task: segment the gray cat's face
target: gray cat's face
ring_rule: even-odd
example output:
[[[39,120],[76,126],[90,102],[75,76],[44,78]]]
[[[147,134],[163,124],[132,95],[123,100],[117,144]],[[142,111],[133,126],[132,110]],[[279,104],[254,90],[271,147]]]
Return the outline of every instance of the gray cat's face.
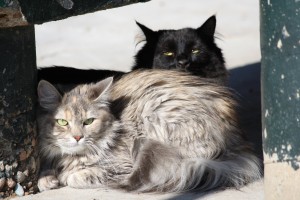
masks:
[[[112,79],[96,85],[86,85],[77,87],[62,97],[50,83],[44,81],[40,82],[38,89],[40,104],[44,111],[38,118],[42,118],[47,120],[39,120],[39,127],[40,135],[49,141],[53,147],[58,148],[61,153],[66,154],[85,154],[89,152],[96,152],[100,150],[98,148],[106,149],[111,141],[108,137],[107,133],[114,119],[110,112],[106,98],[106,92],[105,92],[111,83]]]
[[[64,98],[62,104],[58,109],[53,119],[54,121],[53,134],[56,139],[56,143],[61,149],[63,153],[72,154],[84,154],[87,149],[88,151],[90,146],[99,142],[105,131],[110,124],[112,119],[106,104],[101,106],[81,97],[72,96],[68,98],[68,95],[67,98]]]

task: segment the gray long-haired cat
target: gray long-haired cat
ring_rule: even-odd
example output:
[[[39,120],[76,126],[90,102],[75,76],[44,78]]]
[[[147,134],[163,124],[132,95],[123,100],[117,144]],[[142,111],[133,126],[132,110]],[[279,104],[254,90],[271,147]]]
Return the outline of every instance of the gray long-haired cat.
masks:
[[[38,115],[38,123],[42,164],[42,170],[38,185],[41,191],[67,185],[78,188],[85,188],[109,186],[131,190],[147,192],[152,191],[185,191],[193,189],[204,191],[218,187],[225,187],[229,186],[238,187],[260,178],[260,168],[258,159],[252,153],[247,143],[243,138],[239,129],[235,110],[236,104],[229,90],[210,81],[182,72],[158,70],[144,71],[137,70],[126,75],[113,84],[111,77],[95,84],[79,86],[67,93],[62,97],[52,85],[45,81],[41,81],[38,86],[40,109]]]

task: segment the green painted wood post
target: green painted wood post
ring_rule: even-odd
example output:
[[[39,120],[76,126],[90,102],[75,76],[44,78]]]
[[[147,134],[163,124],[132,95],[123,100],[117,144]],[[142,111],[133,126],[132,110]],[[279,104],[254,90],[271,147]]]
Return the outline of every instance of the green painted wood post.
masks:
[[[300,107],[300,0],[260,0],[260,20],[261,42],[262,66],[261,76],[262,80],[262,109],[263,143],[265,174],[265,197],[267,200],[300,199]]]

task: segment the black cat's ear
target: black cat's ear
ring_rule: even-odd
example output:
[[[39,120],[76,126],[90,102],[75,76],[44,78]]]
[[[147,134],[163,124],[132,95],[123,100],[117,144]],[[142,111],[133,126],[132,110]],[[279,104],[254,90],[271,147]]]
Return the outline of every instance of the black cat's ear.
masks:
[[[88,97],[90,100],[97,101],[101,99],[102,100],[107,100],[110,87],[112,86],[113,81],[113,77],[109,77],[93,85],[90,90],[89,93]]]
[[[38,97],[40,106],[48,110],[52,110],[56,109],[59,105],[62,99],[62,97],[56,88],[50,83],[44,80],[41,80],[38,85],[37,91],[38,93]]]
[[[147,40],[147,38],[151,38],[151,37],[154,33],[154,31],[153,31],[144,25],[139,23],[139,22],[136,21],[136,23],[140,28],[143,32],[146,38]]]
[[[205,36],[213,37],[215,32],[216,24],[216,18],[214,14],[213,16],[212,16],[205,21],[202,26],[197,29],[197,32],[203,34],[207,35]]]

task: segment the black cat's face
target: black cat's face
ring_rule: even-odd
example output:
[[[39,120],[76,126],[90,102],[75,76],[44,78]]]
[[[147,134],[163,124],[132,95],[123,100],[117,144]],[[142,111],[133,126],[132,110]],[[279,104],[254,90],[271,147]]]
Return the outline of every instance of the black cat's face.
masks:
[[[136,55],[135,57],[136,63],[132,70],[143,68],[176,69],[182,71],[186,71],[198,76],[209,78],[216,78],[225,83],[227,79],[227,71],[225,67],[223,56],[221,51],[214,42],[214,36],[216,24],[216,19],[214,15],[204,22],[203,25],[196,29],[191,28],[187,28],[176,30],[164,30],[154,31],[141,24],[137,23],[144,33],[146,43]]]
[[[154,53],[153,68],[173,69],[177,69],[185,71],[191,71],[198,70],[199,66],[203,66],[209,63],[209,56],[208,54],[209,50],[206,45],[201,39],[198,34],[196,30],[187,28],[175,31],[166,31],[162,32],[160,36]]]

